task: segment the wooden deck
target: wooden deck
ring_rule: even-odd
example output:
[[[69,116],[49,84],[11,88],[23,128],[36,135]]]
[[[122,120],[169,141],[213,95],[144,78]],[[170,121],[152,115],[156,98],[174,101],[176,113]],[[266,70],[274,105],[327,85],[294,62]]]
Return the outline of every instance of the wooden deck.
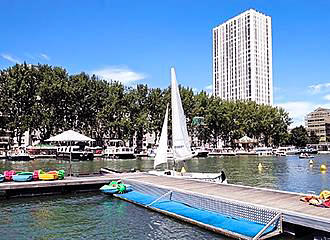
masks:
[[[169,177],[156,176],[145,174],[134,176],[130,176],[129,179],[142,183],[155,185],[155,186],[171,190],[189,192],[198,195],[224,199],[229,201],[233,201],[246,204],[252,206],[274,210],[283,214],[283,221],[297,225],[311,228],[328,232],[330,232],[330,208],[323,208],[310,205],[307,203],[300,201],[302,195],[295,193],[257,188],[228,184],[223,185],[214,183],[191,180]]]
[[[161,176],[156,176],[144,173],[127,173],[123,174],[110,174],[102,176],[92,177],[68,177],[64,180],[52,181],[14,182],[6,182],[0,183],[0,191],[4,192],[13,190],[17,191],[29,189],[40,189],[56,187],[69,187],[73,188],[78,186],[104,184],[112,180],[125,179],[135,181],[144,184],[149,184],[170,190],[181,191],[208,197],[224,199],[224,200],[242,203],[252,206],[274,210],[283,214],[283,221],[297,225],[324,231],[330,232],[330,208],[321,208],[310,205],[299,200],[301,196],[300,194],[251,187],[228,184],[224,185],[206,182]]]
[[[36,188],[59,187],[71,186],[80,185],[86,185],[105,184],[112,180],[117,180],[125,178],[127,179],[131,177],[135,177],[141,175],[140,173],[129,173],[127,174],[112,174],[100,176],[82,177],[67,177],[63,180],[49,181],[42,181],[20,182],[4,182],[0,183],[0,191],[12,190],[23,189]]]

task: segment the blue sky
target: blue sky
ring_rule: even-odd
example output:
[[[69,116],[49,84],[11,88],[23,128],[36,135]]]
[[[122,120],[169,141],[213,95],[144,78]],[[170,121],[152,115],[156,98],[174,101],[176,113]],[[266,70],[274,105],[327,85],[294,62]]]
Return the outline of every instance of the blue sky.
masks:
[[[248,9],[253,8],[272,17],[273,41],[273,71],[274,103],[285,108],[293,118],[296,125],[303,123],[304,115],[319,106],[330,107],[330,1],[326,0],[303,1],[299,0],[208,0],[204,1],[190,0],[177,0],[155,1],[150,0],[132,1],[123,0],[113,1],[80,1],[66,0],[40,1],[0,0],[0,27],[1,31],[0,46],[0,69],[6,68],[17,62],[42,63],[64,67],[72,74],[81,72],[96,73],[105,77],[118,79],[128,85],[139,83],[146,83],[150,86],[163,88],[169,85],[169,68],[175,65],[179,83],[193,88],[199,91],[205,89],[212,84],[212,61],[211,57],[212,47],[212,28],[232,17]]]

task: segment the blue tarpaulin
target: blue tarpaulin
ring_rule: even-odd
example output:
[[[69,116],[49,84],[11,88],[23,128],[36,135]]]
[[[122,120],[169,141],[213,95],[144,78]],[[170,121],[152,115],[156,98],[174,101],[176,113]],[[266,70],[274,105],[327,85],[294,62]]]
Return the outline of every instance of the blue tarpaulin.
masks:
[[[229,231],[249,237],[253,237],[259,233],[266,225],[254,222],[246,219],[228,216],[213,212],[205,210],[192,207],[185,204],[177,201],[167,200],[161,200],[152,204],[151,207],[162,210],[172,213],[197,221],[201,223],[210,225],[217,228],[222,229]],[[147,205],[151,203],[157,199],[157,197],[151,195],[143,194],[137,191],[133,191],[123,194],[119,195],[120,197],[142,205]],[[270,232],[274,230],[275,226],[270,226],[264,233]]]

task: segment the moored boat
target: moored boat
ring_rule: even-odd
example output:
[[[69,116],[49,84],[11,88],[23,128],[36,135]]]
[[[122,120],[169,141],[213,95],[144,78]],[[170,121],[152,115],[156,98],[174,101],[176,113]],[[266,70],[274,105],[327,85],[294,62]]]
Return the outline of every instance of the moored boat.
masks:
[[[255,147],[255,151],[257,155],[258,156],[273,156],[273,149],[270,147],[257,147],[256,149]]]
[[[39,174],[39,180],[47,180],[45,181],[53,180],[57,180],[59,177],[57,172],[55,171],[51,171],[46,173],[43,172]]]
[[[12,176],[13,181],[18,182],[25,182],[32,181],[33,177],[33,172],[19,172],[21,173],[16,173],[16,174]]]
[[[195,147],[197,148],[193,148],[193,153],[195,156],[193,157],[207,157],[209,153],[209,151],[207,149],[199,147]]]
[[[222,170],[220,173],[211,173],[191,172],[187,172],[183,171],[179,172],[174,170],[165,170],[163,171],[149,171],[148,173],[159,176],[165,176],[177,178],[189,179],[200,180],[210,182],[225,184],[227,184],[227,179],[225,174]]]
[[[197,155],[198,154],[192,152],[187,129],[186,119],[182,105],[179,89],[177,84],[176,77],[175,69],[171,67],[171,96],[172,118],[172,145],[173,157],[175,164],[181,161],[187,160]],[[182,178],[197,179],[208,181],[217,181],[218,178],[221,183],[221,174],[207,173],[187,172],[183,167],[180,173],[173,170],[158,171],[158,170],[149,171],[150,175],[151,174],[162,176]],[[159,165],[164,163],[168,164],[168,156],[167,152],[168,148],[168,116],[169,114],[168,105],[167,105],[160,138],[154,162],[154,170]]]
[[[63,146],[57,148],[57,155],[56,153],[57,158],[60,158],[68,160],[71,158],[73,160],[83,161],[86,160],[93,160],[94,156],[93,152],[89,151],[86,150],[79,146]]]
[[[7,158],[10,161],[29,161],[35,159],[27,153],[23,152],[15,152],[13,153],[8,153]]]
[[[274,152],[277,156],[281,156],[294,155],[298,153],[298,149],[295,148],[297,147],[291,146],[287,146],[285,147],[278,147]]]
[[[26,147],[26,151],[28,152],[31,157],[35,158],[39,158],[43,159],[48,158],[54,158],[56,157],[56,153],[57,147],[52,145],[44,144],[40,144],[35,146],[30,146]]]
[[[0,174],[0,182],[2,182],[6,179],[5,178],[3,174]]]
[[[134,159],[135,157],[134,151],[132,147],[126,147],[124,141],[120,140],[110,140],[106,142],[107,147],[104,152],[104,156],[107,158],[120,159]]]
[[[207,148],[208,152],[208,156],[218,157],[216,156],[236,156],[236,152],[231,148]]]
[[[318,152],[318,150],[313,148],[302,148],[301,150],[300,148],[296,154],[306,153],[309,154],[317,154]]]
[[[299,158],[314,158],[314,156],[312,155],[307,154],[309,153],[301,153],[299,156]]]
[[[102,193],[106,194],[111,195],[119,193],[124,193],[132,191],[132,187],[130,185],[124,184],[120,181],[113,181],[108,184],[101,187],[100,190]]]
[[[11,170],[8,170],[4,171],[5,180],[7,181],[11,181],[14,174],[15,176],[16,172],[17,171]]]

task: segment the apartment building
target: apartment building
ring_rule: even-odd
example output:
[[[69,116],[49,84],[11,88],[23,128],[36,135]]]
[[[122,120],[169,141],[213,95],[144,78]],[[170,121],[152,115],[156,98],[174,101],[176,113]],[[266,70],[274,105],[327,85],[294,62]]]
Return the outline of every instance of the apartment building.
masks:
[[[309,135],[311,135],[311,132],[313,132],[319,137],[320,141],[327,141],[330,137],[330,109],[322,108],[317,108],[317,109],[307,115],[305,119],[305,126]]]
[[[228,100],[249,100],[254,101],[259,104],[273,105],[272,61],[272,30],[271,17],[252,9],[250,9],[226,21],[213,29],[213,95],[218,96],[223,99]]]

